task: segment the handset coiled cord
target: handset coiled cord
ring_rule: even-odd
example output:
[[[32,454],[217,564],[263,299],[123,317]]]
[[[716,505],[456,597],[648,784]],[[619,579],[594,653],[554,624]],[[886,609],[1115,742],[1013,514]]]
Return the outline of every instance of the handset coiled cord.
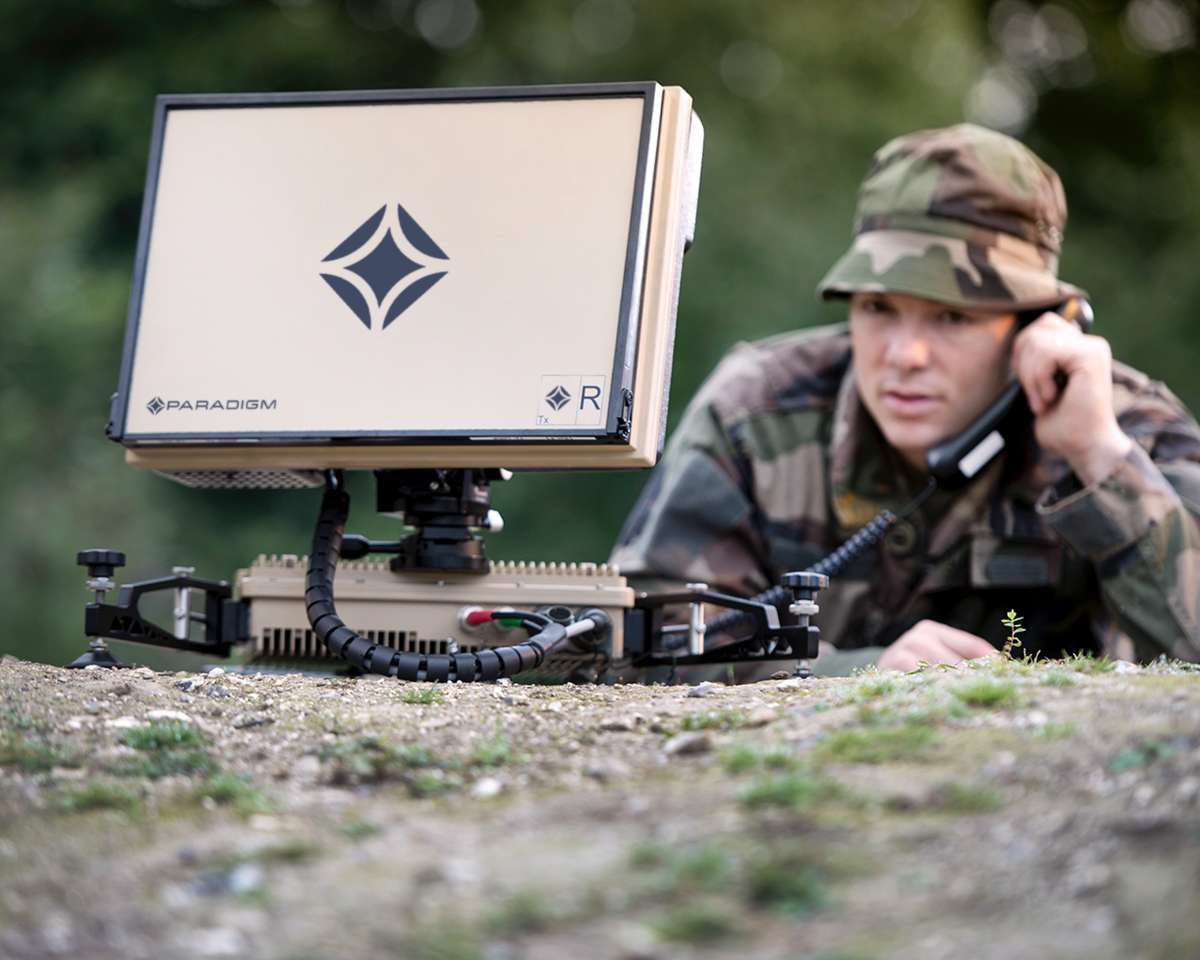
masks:
[[[888,530],[900,519],[909,515],[919,508],[937,487],[936,482],[931,478],[924,489],[897,513],[883,509],[869,522],[828,555],[802,572],[821,574],[832,578],[840,574],[852,561],[881,540]],[[728,633],[753,622],[753,615],[742,611],[731,611],[714,618],[707,623],[706,634]],[[792,598],[791,590],[782,585],[777,585],[750,598],[755,602],[786,609]]]

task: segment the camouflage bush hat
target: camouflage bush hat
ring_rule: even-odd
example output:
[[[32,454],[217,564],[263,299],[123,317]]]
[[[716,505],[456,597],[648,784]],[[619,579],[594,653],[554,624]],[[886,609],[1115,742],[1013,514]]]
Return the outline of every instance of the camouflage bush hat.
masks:
[[[1050,307],[1084,291],[1057,279],[1057,267],[1066,220],[1066,199],[1058,175],[1023,144],[1005,135],[969,123],[947,128],[921,131],[894,139],[878,151],[860,190],[852,246],[820,282],[819,293],[826,299],[850,296],[851,292],[873,290],[910,294],[960,307],[1018,310]]]

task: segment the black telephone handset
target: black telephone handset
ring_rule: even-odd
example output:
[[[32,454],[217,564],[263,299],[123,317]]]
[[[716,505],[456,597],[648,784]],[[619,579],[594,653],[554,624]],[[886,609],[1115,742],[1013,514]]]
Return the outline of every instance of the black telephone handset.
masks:
[[[1015,429],[1030,418],[1031,414],[1020,383],[1014,379],[974,422],[957,435],[931,448],[926,456],[928,472],[939,488],[952,489],[964,485],[985,468],[1007,445]],[[1090,331],[1095,318],[1089,301],[1081,297],[1072,297],[1054,310],[1066,319],[1076,321],[1086,334]],[[1035,310],[1019,315],[1018,320],[1022,327],[1048,311]],[[1056,375],[1061,390],[1066,384],[1065,375],[1060,373]]]

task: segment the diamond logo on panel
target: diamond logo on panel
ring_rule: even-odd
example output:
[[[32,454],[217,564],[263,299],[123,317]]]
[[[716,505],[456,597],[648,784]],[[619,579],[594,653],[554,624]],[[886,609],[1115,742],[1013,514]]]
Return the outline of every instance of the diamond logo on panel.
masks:
[[[561,385],[557,385],[545,396],[545,401],[550,407],[556,411],[560,410],[571,400],[571,395],[569,391]]]
[[[383,206],[355,230],[321,261],[321,277],[368,330],[385,329],[447,274],[448,256],[400,204]]]

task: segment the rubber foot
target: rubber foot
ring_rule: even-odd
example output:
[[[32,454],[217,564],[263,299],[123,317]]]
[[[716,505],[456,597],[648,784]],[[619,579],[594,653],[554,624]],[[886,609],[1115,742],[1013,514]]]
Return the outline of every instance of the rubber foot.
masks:
[[[108,649],[102,650],[89,650],[67,665],[66,669],[82,669],[88,666],[96,666],[108,669],[124,669],[129,668],[133,665],[123,663],[117,660]]]

